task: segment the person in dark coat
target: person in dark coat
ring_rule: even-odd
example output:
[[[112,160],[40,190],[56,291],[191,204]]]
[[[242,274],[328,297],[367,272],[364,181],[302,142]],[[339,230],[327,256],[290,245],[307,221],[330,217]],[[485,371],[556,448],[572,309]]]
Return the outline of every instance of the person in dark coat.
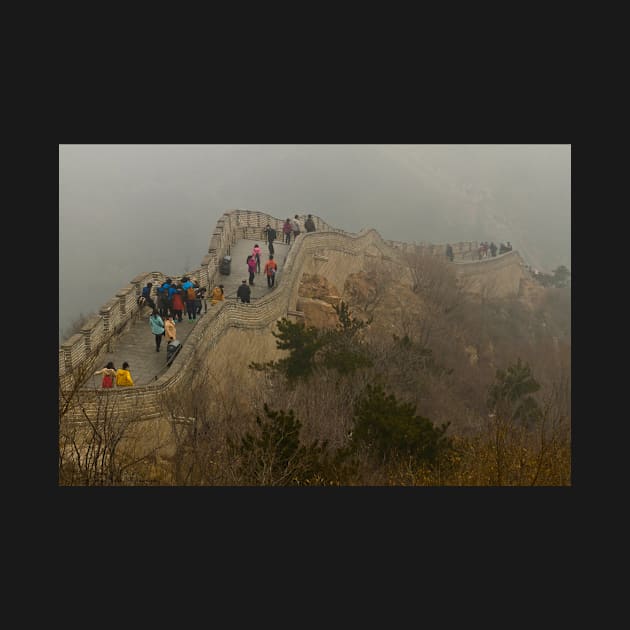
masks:
[[[490,249],[492,257],[496,257],[497,247],[494,243],[495,242],[491,242],[490,247]]]
[[[243,280],[241,285],[237,288],[237,297],[240,298],[242,303],[250,303],[251,290],[247,283],[247,280]]]
[[[147,304],[151,309],[155,311],[156,307],[154,300],[151,298],[152,282],[148,282],[146,286],[143,287],[141,296],[142,300],[142,304]]]
[[[171,304],[169,292],[172,281],[170,278],[167,278],[160,286],[157,291],[158,295],[158,303],[159,313],[162,318],[166,317],[171,311]]]
[[[202,303],[204,304],[205,308],[204,312],[207,312],[207,303],[205,299],[206,287],[199,287],[197,282],[195,287],[196,297],[195,303],[196,305],[196,312],[197,316],[200,316],[202,311]]]
[[[452,263],[454,256],[452,246],[449,244],[447,244],[446,247],[446,256]]]
[[[268,243],[269,249],[269,253],[273,255],[274,253],[274,249],[273,242],[275,241],[277,234],[275,229],[271,227],[269,223],[265,226],[264,232]]]
[[[308,216],[305,222],[304,226],[307,232],[312,232],[316,231],[315,223],[314,222],[311,214],[308,214]]]

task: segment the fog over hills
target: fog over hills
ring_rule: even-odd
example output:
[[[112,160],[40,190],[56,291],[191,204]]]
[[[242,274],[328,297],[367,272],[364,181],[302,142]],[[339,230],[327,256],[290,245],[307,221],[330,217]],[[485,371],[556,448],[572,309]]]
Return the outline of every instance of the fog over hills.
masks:
[[[157,270],[177,274],[198,265],[205,254],[215,223],[224,211],[232,208],[259,209],[280,217],[306,212],[317,214],[333,225],[354,232],[373,226],[384,238],[406,241],[510,240],[529,264],[550,271],[562,263],[570,268],[570,145],[60,145],[59,336],[80,316],[95,311],[138,272]]]

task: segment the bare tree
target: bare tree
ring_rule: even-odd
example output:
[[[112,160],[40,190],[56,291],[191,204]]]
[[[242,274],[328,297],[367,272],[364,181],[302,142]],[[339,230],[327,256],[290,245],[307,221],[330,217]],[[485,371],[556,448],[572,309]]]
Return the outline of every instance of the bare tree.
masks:
[[[159,440],[150,445],[146,444],[141,431],[136,431],[141,419],[139,407],[136,412],[120,411],[120,398],[115,391],[101,390],[86,391],[86,384],[92,376],[99,353],[110,339],[106,338],[79,364],[62,375],[58,375],[58,413],[59,439],[58,480],[60,485],[111,485],[126,484],[132,476],[137,479],[145,475],[132,472],[139,465],[143,465],[150,461],[162,446]]]
[[[63,419],[68,413],[70,407],[78,401],[81,395],[81,391],[94,372],[96,354],[92,354],[71,370],[67,371],[63,376],[58,375],[58,414],[59,420]]]
[[[238,477],[235,464],[229,457],[226,450],[226,442],[228,435],[240,433],[253,425],[253,411],[248,399],[243,400],[242,391],[230,387],[232,376],[219,376],[199,362],[187,371],[188,377],[180,383],[176,391],[171,390],[161,398],[161,405],[169,421],[175,453],[171,459],[174,483],[178,485],[238,485]],[[259,379],[248,385],[248,394],[257,400],[256,387],[261,384]]]
[[[143,431],[133,431],[141,419],[137,413],[121,412],[119,408],[119,398],[112,392],[99,392],[95,413],[82,406],[83,420],[73,420],[66,416],[61,419],[59,429],[59,484],[64,485],[126,485],[129,480],[129,474],[136,466],[150,462],[156,452],[162,445],[158,442],[147,446],[141,438]],[[137,479],[145,476],[137,473],[131,476]]]
[[[457,280],[454,272],[447,262],[435,256],[416,253],[408,253],[406,258],[413,282],[412,290],[423,299],[423,315],[417,323],[416,332],[417,337],[423,345],[428,345],[433,335],[445,333],[448,329],[446,325],[446,317],[450,318],[464,306],[465,300],[463,293],[457,284]]]

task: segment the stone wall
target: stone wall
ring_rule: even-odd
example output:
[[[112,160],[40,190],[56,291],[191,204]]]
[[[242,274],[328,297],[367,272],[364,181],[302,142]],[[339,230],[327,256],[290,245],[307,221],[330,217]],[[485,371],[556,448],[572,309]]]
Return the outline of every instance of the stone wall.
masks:
[[[447,243],[438,244],[423,242],[403,242],[387,240],[386,243],[406,254],[416,253],[422,255],[431,255],[445,257]],[[476,241],[467,241],[463,242],[456,242],[450,243],[453,249],[454,258],[462,260],[475,260],[478,256],[479,243]]]
[[[335,284],[342,286],[347,275],[361,268],[365,256],[379,257],[398,265],[405,265],[405,254],[412,251],[433,255],[444,255],[444,246],[410,244],[383,240],[376,230],[370,229],[353,234],[332,227],[320,218],[314,216],[317,232],[303,233],[292,245],[283,268],[277,276],[277,288],[270,294],[249,304],[232,301],[220,302],[194,327],[178,356],[178,370],[168,370],[150,385],[110,391],[86,388],[81,389],[68,413],[69,418],[83,420],[85,415],[95,416],[104,399],[114,400],[119,413],[137,413],[140,408],[144,419],[159,416],[161,409],[160,396],[174,390],[184,381],[189,365],[207,365],[212,349],[229,328],[257,330],[273,329],[277,320],[296,310],[301,276],[303,272],[329,275]],[[69,389],[72,385],[72,372],[107,344],[112,344],[140,312],[136,299],[145,283],[151,280],[156,287],[168,276],[160,272],[141,273],[100,309],[99,315],[86,323],[81,331],[60,345],[59,368],[62,389]],[[208,252],[198,269],[186,272],[199,278],[200,286],[213,287],[219,264],[224,255],[230,255],[232,245],[240,238],[263,240],[263,231],[268,222],[275,229],[281,242],[283,220],[263,212],[244,210],[229,210],[220,218],[210,240]],[[456,263],[458,273],[474,284],[479,275],[512,263],[501,262],[508,254],[498,258],[466,263]],[[476,250],[476,243],[451,244],[460,255]],[[330,262],[326,252],[336,252]],[[340,254],[344,262],[340,264]]]
[[[523,261],[518,251],[511,251],[494,257],[490,257],[475,261],[467,262],[455,262],[454,266],[461,286],[465,291],[489,297],[495,297],[518,296],[522,280],[526,275]]]
[[[203,363],[210,350],[228,327],[251,329],[273,329],[276,321],[296,308],[300,279],[305,260],[323,250],[337,250],[353,256],[359,256],[369,245],[374,245],[388,255],[397,255],[381,238],[375,230],[367,230],[356,237],[339,231],[317,232],[302,235],[291,248],[283,270],[278,276],[278,284],[274,292],[263,298],[246,305],[236,301],[228,301],[218,304],[193,329],[178,356],[179,371],[168,370],[152,384],[127,390],[106,391],[83,388],[75,406],[69,412],[69,416],[80,418],[84,412],[95,415],[102,402],[101,397],[115,397],[118,411],[123,413],[135,411],[141,406],[145,417],[159,413],[160,405],[158,394],[176,387],[183,380],[188,365],[199,362]],[[78,335],[68,341],[63,348],[82,348],[86,357],[85,336]],[[74,355],[75,363],[71,366],[76,368],[82,359],[78,352]],[[224,245],[230,240],[226,239]]]

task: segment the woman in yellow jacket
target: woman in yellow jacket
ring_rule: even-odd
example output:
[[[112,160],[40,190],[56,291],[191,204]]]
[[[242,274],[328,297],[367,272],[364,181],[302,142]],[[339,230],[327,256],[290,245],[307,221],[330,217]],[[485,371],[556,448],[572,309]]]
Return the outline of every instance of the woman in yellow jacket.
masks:
[[[219,301],[224,301],[224,285],[220,284],[220,285],[214,287],[212,291],[211,301],[211,305],[215,304]]]
[[[172,317],[170,316],[165,319],[165,331],[167,339],[167,342],[176,339],[176,326]]]
[[[131,377],[130,371],[128,370],[129,366],[128,362],[124,362],[122,368],[118,369],[116,373],[116,386],[133,386],[134,383]]]

